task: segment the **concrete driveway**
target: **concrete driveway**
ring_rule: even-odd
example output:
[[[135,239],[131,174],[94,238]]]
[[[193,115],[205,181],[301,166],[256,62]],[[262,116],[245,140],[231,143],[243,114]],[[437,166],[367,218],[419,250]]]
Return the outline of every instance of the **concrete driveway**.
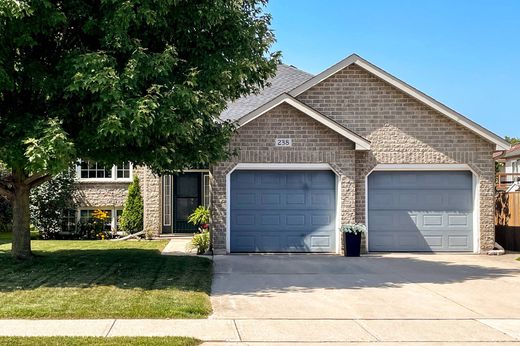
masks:
[[[215,257],[215,273],[211,296],[214,312],[211,318],[218,319],[362,319],[494,319],[499,318],[520,319],[520,262],[514,260],[518,255],[494,257],[482,255],[454,254],[376,254],[357,258],[321,255],[235,255]]]

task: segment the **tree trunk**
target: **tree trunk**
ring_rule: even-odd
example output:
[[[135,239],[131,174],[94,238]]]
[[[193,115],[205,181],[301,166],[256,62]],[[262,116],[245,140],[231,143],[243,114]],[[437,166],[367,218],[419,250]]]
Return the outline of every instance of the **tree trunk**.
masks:
[[[30,211],[29,207],[30,203],[30,188],[23,183],[17,182],[14,188],[14,192],[12,197],[13,213],[13,228],[12,251],[11,249],[12,256],[18,259],[28,259],[32,258],[30,238]]]

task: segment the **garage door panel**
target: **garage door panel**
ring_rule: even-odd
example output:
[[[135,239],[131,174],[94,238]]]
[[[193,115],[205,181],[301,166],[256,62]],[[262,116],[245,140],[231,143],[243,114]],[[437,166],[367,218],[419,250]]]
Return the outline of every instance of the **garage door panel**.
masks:
[[[256,237],[254,236],[241,235],[239,236],[235,236],[233,240],[236,251],[243,251],[245,252],[254,251],[255,247],[255,243]]]
[[[472,180],[467,177],[466,172],[454,171],[456,172],[440,172],[436,171],[434,172],[384,172],[389,174],[379,175],[375,176],[371,175],[370,182],[373,188],[380,190],[389,188],[392,189],[414,189],[418,188],[425,189],[465,189],[472,190]]]
[[[386,189],[384,190],[372,190],[369,194],[369,206],[371,210],[375,210],[379,209],[384,210],[436,210],[441,211],[459,210],[472,211],[473,207],[472,199],[472,191],[463,189],[446,190],[416,189],[415,191],[409,190]]]
[[[310,196],[310,204],[309,208],[314,210],[317,209],[322,209],[329,210],[334,207],[335,201],[335,191],[313,191],[309,192]]]
[[[472,219],[470,218],[470,214],[464,214],[460,213],[462,214],[449,214],[448,217],[448,226],[454,229],[458,229],[462,228],[467,229],[471,229],[472,227]]]
[[[430,213],[426,214],[422,214],[422,225],[419,224],[418,227],[420,229],[442,228],[445,227],[443,220],[443,214],[435,214]]]
[[[335,227],[335,213],[328,211],[322,211],[318,210],[312,211],[299,211],[296,213],[292,210],[279,210],[278,212],[272,211],[253,210],[249,211],[237,210],[231,217],[231,224],[235,229],[242,230],[247,230],[251,229],[259,231],[269,231],[274,228],[283,229],[297,229],[324,230],[333,230]]]
[[[449,230],[470,231],[473,229],[472,220],[472,213],[445,214],[447,213],[430,212],[386,211],[375,210],[369,212],[369,224],[370,230],[383,231],[383,230],[392,231],[414,232],[419,231],[430,231],[434,230],[441,231],[446,229]]]
[[[433,250],[436,249],[441,249],[443,246],[443,236],[441,235],[429,235],[425,234],[424,236],[424,240],[429,248]],[[421,248],[420,246],[419,249]]]
[[[305,225],[305,215],[301,214],[303,215],[288,214],[287,216],[286,214],[286,225],[289,226],[301,226]]]
[[[301,208],[305,208],[306,204],[306,198],[305,193],[300,193],[289,191],[285,194],[286,198],[286,205],[289,206],[293,206]]]
[[[406,211],[384,210],[374,210],[369,213],[369,224],[371,229],[375,229],[377,230],[381,229],[398,230],[403,230],[416,228],[418,224],[419,214],[411,212]]]
[[[452,249],[457,249],[459,248],[463,250],[467,248],[467,247],[471,245],[469,242],[470,241],[469,237],[468,237],[464,235],[456,236],[458,235],[451,235],[449,236],[448,237],[448,246]]]
[[[313,214],[315,215],[311,215],[311,222],[310,222],[312,226],[317,226],[321,228],[323,226],[333,226],[334,222],[331,217],[333,215],[321,214]]]
[[[472,199],[473,201],[472,191],[462,190],[456,190],[451,194],[447,194],[444,199],[445,203],[445,208],[448,210],[463,210],[472,211],[473,207]]]
[[[280,208],[281,206],[281,194],[277,192],[270,192],[266,193],[262,193],[260,196],[260,202],[259,206],[265,208]]]
[[[266,214],[268,215],[263,214],[265,215],[261,215],[260,223],[261,225],[270,226],[280,226],[281,224],[281,222],[280,215],[275,214],[273,215]]]
[[[236,235],[232,237],[233,245],[233,251],[238,252],[325,252],[330,252],[330,249],[334,247],[335,241],[330,233],[319,233],[313,234],[304,238],[300,232],[284,232],[282,235],[278,232],[270,232],[259,236],[257,234],[247,235]]]
[[[292,171],[237,171],[231,175],[231,202],[230,239],[232,252],[334,252],[336,228],[335,221],[335,175],[329,171],[296,172]],[[246,175],[247,179],[242,179],[242,174]]]
[[[313,249],[329,249],[331,246],[331,239],[330,234],[326,234],[318,235],[320,234],[316,235],[311,235],[310,240],[310,248]]]
[[[471,172],[373,172],[369,178],[368,225],[369,250],[374,251],[471,251],[473,239],[473,216],[472,177]]]

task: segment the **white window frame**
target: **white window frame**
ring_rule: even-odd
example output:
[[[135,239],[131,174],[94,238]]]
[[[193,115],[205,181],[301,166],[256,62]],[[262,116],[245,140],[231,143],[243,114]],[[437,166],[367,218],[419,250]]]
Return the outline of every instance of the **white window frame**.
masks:
[[[132,182],[133,180],[133,164],[129,163],[130,167],[129,168],[129,177],[127,178],[117,178],[117,165],[113,165],[111,169],[111,178],[82,178],[81,175],[81,163],[82,161],[80,160],[79,164],[76,165],[76,175],[77,181],[82,182]]]
[[[86,210],[110,210],[111,214],[111,218],[110,223],[112,232],[116,232],[117,230],[117,211],[119,210],[123,210],[123,206],[116,206],[118,207],[110,206],[92,207],[88,206],[90,207],[81,207],[77,208],[76,218],[78,225],[81,219],[81,211]]]
[[[173,183],[174,183],[172,175],[165,175],[162,179],[162,187],[163,191],[162,196],[163,201],[162,204],[162,215],[163,217],[162,226],[168,227],[172,226],[173,212],[173,203],[172,199],[173,191]],[[169,213],[166,213],[166,203],[169,207]]]

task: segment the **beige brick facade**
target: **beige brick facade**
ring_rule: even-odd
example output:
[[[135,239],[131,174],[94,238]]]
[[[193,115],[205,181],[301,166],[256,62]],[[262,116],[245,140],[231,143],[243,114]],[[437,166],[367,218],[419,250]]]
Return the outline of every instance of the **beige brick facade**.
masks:
[[[86,207],[90,208],[97,207],[122,207],[128,193],[128,189],[129,183],[125,182],[80,182],[77,185],[77,192],[75,196],[75,201],[79,208]]]
[[[129,182],[108,182],[80,181],[77,185],[77,192],[74,198],[76,203],[79,208],[106,208],[117,209],[122,208],[126,199],[128,192]],[[144,203],[144,229],[152,231],[156,235],[160,235],[161,223],[161,182],[160,178],[152,174],[150,170],[144,167],[134,167],[133,174],[139,176],[140,185]]]
[[[288,104],[281,104],[241,127],[230,143],[230,149],[238,149],[238,155],[228,161],[219,163],[211,167],[211,197],[214,253],[226,253],[226,214],[227,210],[226,177],[239,163],[324,163],[329,164],[340,179],[341,191],[341,223],[365,222],[365,182],[367,174],[378,164],[468,164],[479,178],[480,208],[480,250],[492,249],[494,243],[494,163],[492,156],[495,145],[375,76],[356,65],[350,65],[299,95],[297,99],[372,142],[370,151],[358,151],[352,142]],[[140,178],[145,206],[145,229],[160,233],[161,225],[161,179],[145,169],[140,169],[136,171]],[[128,184],[112,183],[92,183],[80,185],[81,204],[89,205],[123,205]],[[275,138],[292,137],[292,147],[275,147]]]
[[[213,245],[216,253],[226,253],[226,176],[239,162],[246,163],[326,163],[330,165],[341,180],[341,223],[350,223],[355,221],[355,155],[353,143],[289,105],[283,104],[240,128],[237,135],[232,139],[230,147],[239,149],[239,154],[232,161],[222,162],[212,167],[212,205],[213,217],[212,222],[214,233]],[[293,139],[293,147],[274,147],[275,139],[280,137],[289,137]]]
[[[365,177],[378,164],[468,164],[480,179],[480,250],[490,250],[494,244],[493,198],[494,194],[494,163],[492,155],[495,145],[483,139],[467,129],[357,66],[351,65],[297,96],[299,100],[351,130],[371,141],[371,151],[355,151],[352,143],[286,104],[277,107],[242,127],[231,143],[231,148],[240,150],[239,155],[229,162],[222,162],[212,168],[214,247],[218,254],[226,251],[226,176],[239,162],[248,163],[329,163],[341,176],[342,181],[341,222],[365,222]],[[293,137],[293,148],[281,148],[273,146],[276,137]]]
[[[339,123],[371,141],[371,150],[367,152],[356,152],[356,221],[365,223],[365,177],[376,164],[468,164],[480,177],[480,246],[483,251],[494,247],[494,163],[492,156],[495,145],[486,141],[469,130],[449,119],[357,66],[351,65],[296,97],[301,101],[333,119]]]

